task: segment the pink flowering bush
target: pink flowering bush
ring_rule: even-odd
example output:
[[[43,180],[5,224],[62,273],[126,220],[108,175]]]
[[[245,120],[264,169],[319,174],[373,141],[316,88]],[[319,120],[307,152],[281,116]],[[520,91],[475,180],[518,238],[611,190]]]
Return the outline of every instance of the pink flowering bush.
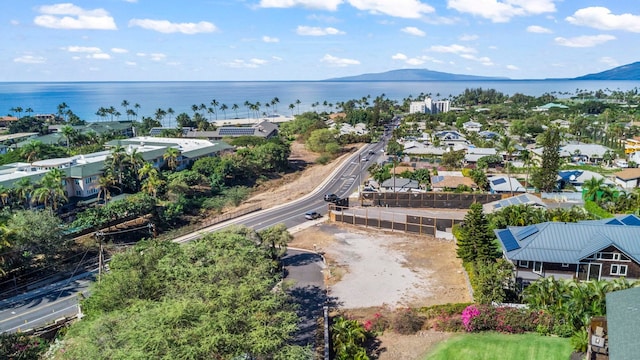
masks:
[[[476,317],[480,315],[480,310],[474,305],[468,305],[463,311],[461,316],[462,324],[464,325],[465,329],[468,333],[473,331],[473,327],[472,320]]]

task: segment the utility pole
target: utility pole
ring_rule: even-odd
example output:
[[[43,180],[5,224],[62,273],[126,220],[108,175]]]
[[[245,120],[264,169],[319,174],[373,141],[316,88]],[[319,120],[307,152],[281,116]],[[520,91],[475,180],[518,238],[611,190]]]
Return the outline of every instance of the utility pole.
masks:
[[[98,283],[100,283],[102,274],[103,266],[103,240],[104,234],[102,231],[98,231],[97,233],[96,231],[96,238],[98,239],[99,243],[99,256],[98,261],[99,259],[98,278]]]

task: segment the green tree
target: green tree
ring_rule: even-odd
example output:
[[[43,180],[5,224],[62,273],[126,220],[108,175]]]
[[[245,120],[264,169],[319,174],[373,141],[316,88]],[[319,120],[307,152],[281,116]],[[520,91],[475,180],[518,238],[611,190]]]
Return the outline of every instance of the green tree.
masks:
[[[369,358],[363,345],[366,339],[366,332],[362,324],[361,324],[356,320],[351,320],[341,316],[336,318],[335,318],[331,327],[332,341],[332,348],[335,354],[335,358],[338,360],[368,360]]]
[[[498,257],[498,251],[495,241],[495,236],[489,228],[489,223],[483,211],[482,205],[478,203],[473,203],[464,218],[463,224],[460,228],[459,235],[457,241],[457,256],[463,260],[463,262],[468,263],[480,262],[485,263],[493,261]]]
[[[66,145],[68,149],[70,147],[73,140],[77,135],[77,131],[71,126],[69,125],[65,125],[60,129],[60,133],[64,136],[66,140]]]
[[[48,171],[42,179],[40,183],[33,192],[32,202],[33,201],[44,204],[45,208],[50,206],[55,211],[58,207],[60,205],[68,200],[65,192],[65,188],[62,182],[65,175],[61,170],[55,168]]]
[[[181,154],[180,150],[176,148],[172,147],[168,147],[163,156],[163,158],[166,162],[168,166],[171,170],[175,170],[177,168]]]
[[[339,150],[340,148],[336,135],[335,131],[328,129],[318,129],[313,131],[312,131],[310,135],[305,144],[308,149],[315,152],[321,153],[330,152],[335,155],[335,149]]]
[[[542,191],[550,192],[556,189],[557,173],[560,167],[559,147],[561,138],[559,129],[555,127],[549,127],[546,132],[541,135],[543,148],[541,167],[534,172],[532,176],[532,184]]]

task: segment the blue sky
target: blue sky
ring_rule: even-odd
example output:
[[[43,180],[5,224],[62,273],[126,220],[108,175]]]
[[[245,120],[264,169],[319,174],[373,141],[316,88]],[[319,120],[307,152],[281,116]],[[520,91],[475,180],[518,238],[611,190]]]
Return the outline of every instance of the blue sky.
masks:
[[[1,0],[0,25],[0,81],[236,81],[259,80],[315,80],[408,68],[420,68],[453,73],[528,79],[572,77],[605,70],[640,60],[640,9],[636,0],[301,0],[78,0],[71,2],[20,0]]]

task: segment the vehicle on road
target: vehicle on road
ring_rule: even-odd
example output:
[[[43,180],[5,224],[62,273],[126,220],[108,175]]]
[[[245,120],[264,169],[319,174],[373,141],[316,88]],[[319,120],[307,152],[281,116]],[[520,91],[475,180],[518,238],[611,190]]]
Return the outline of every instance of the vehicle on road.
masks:
[[[330,193],[332,194],[325,194],[324,196],[324,200],[330,202],[335,202],[339,200],[339,198],[336,194]]]
[[[314,220],[320,218],[322,215],[319,213],[315,211],[312,211],[305,213],[305,215],[304,215],[307,220]]]

